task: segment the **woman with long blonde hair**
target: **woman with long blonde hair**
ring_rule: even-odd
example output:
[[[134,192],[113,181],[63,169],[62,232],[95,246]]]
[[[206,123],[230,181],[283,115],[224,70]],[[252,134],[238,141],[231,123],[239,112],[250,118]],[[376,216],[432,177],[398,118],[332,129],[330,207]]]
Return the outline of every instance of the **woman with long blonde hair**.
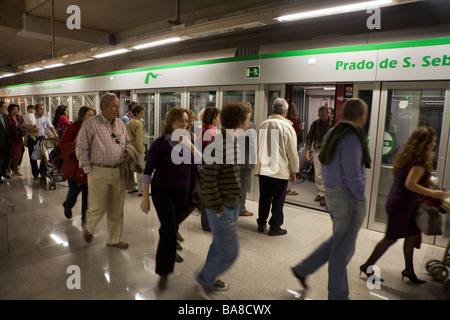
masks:
[[[417,205],[420,203],[423,196],[428,196],[439,199],[443,199],[445,192],[441,190],[433,190],[429,188],[431,184],[430,179],[432,169],[433,171],[432,157],[432,153],[436,146],[436,132],[433,127],[422,126],[415,129],[400,151],[396,156],[393,169],[394,180],[387,199],[386,206],[386,210],[388,217],[387,227],[385,237],[377,244],[368,260],[364,264],[360,266],[360,271],[369,277],[373,274],[367,272],[367,268],[375,263],[397,239],[405,238],[403,249],[405,264],[405,269],[401,272],[402,278],[407,277],[412,283],[419,284],[425,283],[425,281],[418,279],[414,271],[413,264],[413,255],[414,247],[420,248],[421,237],[421,233],[416,225],[412,214]]]

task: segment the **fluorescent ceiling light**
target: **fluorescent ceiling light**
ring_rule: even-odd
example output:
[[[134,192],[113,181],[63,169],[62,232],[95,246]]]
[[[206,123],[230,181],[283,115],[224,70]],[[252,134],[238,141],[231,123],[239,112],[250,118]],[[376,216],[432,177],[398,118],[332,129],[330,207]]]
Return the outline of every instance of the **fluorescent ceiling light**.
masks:
[[[80,63],[95,60],[92,58],[87,58],[83,59],[72,61],[69,62],[70,65],[75,64],[76,64]]]
[[[14,73],[9,73],[11,74],[7,74],[0,76],[0,78],[3,78],[13,76],[16,74]]]
[[[125,53],[131,51],[127,49],[120,49],[118,50],[112,51],[100,54],[94,56],[94,58],[102,58],[117,55]]]
[[[43,70],[43,68],[37,67],[38,68],[34,68],[26,70],[25,69],[25,73],[33,72]]]
[[[312,18],[330,15],[352,12],[362,10],[366,10],[369,8],[377,7],[378,6],[392,4],[394,0],[376,0],[372,1],[368,1],[352,4],[322,9],[303,12],[282,16],[275,18],[277,20],[281,22],[286,22],[290,21],[307,19]]]
[[[163,45],[176,42],[181,41],[181,38],[177,37],[174,37],[166,39],[157,41],[155,41],[139,45],[133,47],[133,49],[138,50],[147,48],[152,47]]]
[[[55,63],[57,64],[53,64],[45,66],[44,67],[45,69],[49,69],[59,67],[66,65],[62,63]]]

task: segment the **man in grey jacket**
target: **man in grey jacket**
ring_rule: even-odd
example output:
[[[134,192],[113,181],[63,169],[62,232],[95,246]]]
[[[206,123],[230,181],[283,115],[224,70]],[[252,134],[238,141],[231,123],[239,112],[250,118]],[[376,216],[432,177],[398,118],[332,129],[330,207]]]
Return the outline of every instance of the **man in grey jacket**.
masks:
[[[289,180],[296,182],[296,174],[299,170],[299,160],[297,150],[297,137],[291,121],[286,118],[288,108],[288,104],[286,100],[282,98],[277,98],[272,105],[272,115],[260,125],[258,132],[258,159],[255,167],[254,174],[259,176],[260,195],[257,224],[258,224],[258,232],[264,232],[271,205],[272,207],[272,216],[269,222],[270,228],[269,235],[274,236],[287,234],[287,230],[280,228],[284,221],[284,216],[283,209]]]

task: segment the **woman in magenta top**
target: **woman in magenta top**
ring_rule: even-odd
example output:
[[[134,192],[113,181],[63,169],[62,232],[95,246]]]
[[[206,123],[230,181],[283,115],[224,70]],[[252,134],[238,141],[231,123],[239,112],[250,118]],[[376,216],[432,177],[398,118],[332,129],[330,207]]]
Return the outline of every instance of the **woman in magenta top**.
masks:
[[[201,135],[199,135],[198,139],[201,139],[202,153],[203,153],[207,145],[211,143],[215,138],[217,134],[217,128],[220,123],[220,110],[213,106],[209,106],[204,109],[202,119],[202,131]],[[204,206],[202,201],[201,206],[201,226],[202,230],[210,231],[209,225],[206,213]]]
[[[418,284],[426,283],[425,281],[418,279],[414,272],[413,263],[413,255],[414,247],[420,248],[421,237],[421,233],[415,223],[413,215],[413,211],[422,200],[422,196],[428,196],[439,199],[443,199],[445,192],[441,190],[434,190],[430,189],[430,176],[433,169],[432,158],[432,153],[436,146],[436,132],[434,128],[423,126],[415,129],[398,154],[395,159],[393,168],[394,180],[387,199],[386,206],[386,210],[388,217],[388,222],[385,237],[376,246],[372,254],[366,262],[360,267],[360,271],[365,273],[369,278],[372,274],[367,272],[367,268],[375,263],[397,239],[404,238],[405,240],[403,248],[405,263],[405,268],[402,272],[402,281],[404,277],[409,278],[411,282]]]
[[[217,134],[217,128],[220,122],[220,111],[218,108],[211,106],[205,108],[202,119],[202,134],[200,137],[202,140],[202,153],[207,145],[212,142]]]
[[[67,116],[67,106],[61,105],[57,107],[52,123],[55,128],[57,132],[59,137],[61,138],[64,132],[71,123],[68,119]]]

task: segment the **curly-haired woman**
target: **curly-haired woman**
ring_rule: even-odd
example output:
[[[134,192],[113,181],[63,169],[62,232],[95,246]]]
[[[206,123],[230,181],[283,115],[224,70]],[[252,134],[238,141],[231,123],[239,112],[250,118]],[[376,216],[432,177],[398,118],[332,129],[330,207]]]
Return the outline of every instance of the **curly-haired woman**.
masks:
[[[386,210],[388,217],[387,227],[385,237],[375,247],[370,257],[364,264],[360,266],[360,271],[364,273],[369,277],[373,274],[367,272],[367,268],[375,263],[397,239],[405,238],[403,249],[405,264],[405,268],[402,272],[402,281],[404,277],[409,278],[411,282],[418,284],[426,283],[425,281],[418,279],[414,271],[413,264],[413,255],[414,247],[420,248],[421,237],[421,233],[416,225],[412,214],[415,208],[421,201],[423,195],[439,199],[443,199],[445,192],[441,190],[434,190],[430,189],[430,174],[433,169],[432,157],[432,153],[436,146],[436,133],[435,129],[431,127],[422,126],[416,128],[395,158],[393,169],[394,180],[387,199],[386,206]]]

